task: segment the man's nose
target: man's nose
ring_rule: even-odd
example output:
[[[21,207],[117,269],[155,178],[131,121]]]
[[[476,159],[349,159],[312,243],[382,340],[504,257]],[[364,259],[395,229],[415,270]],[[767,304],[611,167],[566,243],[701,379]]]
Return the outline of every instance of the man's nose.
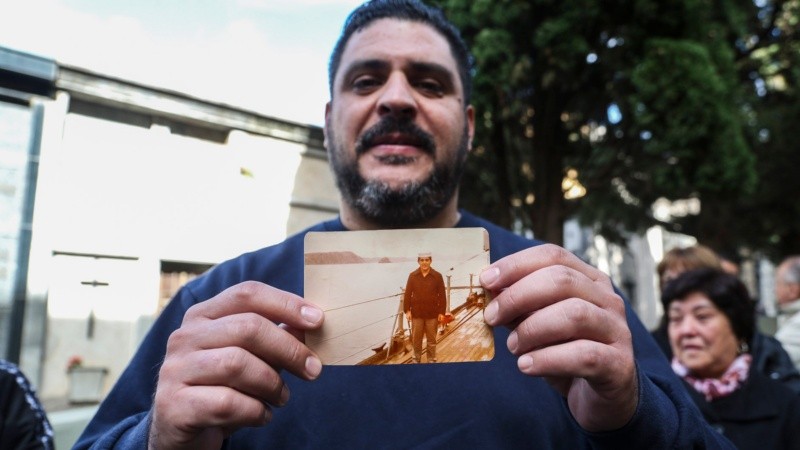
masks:
[[[409,119],[413,119],[417,112],[417,105],[413,89],[405,76],[401,74],[394,74],[387,81],[380,95],[378,106],[378,112],[381,117],[385,115],[393,115],[398,118]]]

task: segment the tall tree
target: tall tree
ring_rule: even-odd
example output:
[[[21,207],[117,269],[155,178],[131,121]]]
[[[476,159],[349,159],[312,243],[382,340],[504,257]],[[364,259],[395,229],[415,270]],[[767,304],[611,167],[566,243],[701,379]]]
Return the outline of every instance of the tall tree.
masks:
[[[744,127],[735,52],[730,39],[745,31],[753,4],[731,0],[639,0],[635,1],[545,0],[442,0],[437,2],[460,27],[476,59],[474,103],[478,112],[476,148],[462,187],[465,205],[519,230],[533,230],[535,237],[561,244],[564,219],[575,215],[610,238],[661,223],[673,229],[688,226],[688,222],[664,221],[652,212],[656,199],[712,198],[728,202],[752,193],[757,183],[755,161]],[[587,194],[578,199],[564,199],[565,176],[584,185]]]
[[[757,188],[749,195],[740,198],[733,202],[703,199],[704,208],[698,216],[684,219],[685,228],[718,248],[753,250],[761,252],[776,261],[790,254],[800,254],[800,186],[800,164],[797,156],[800,152],[800,139],[796,139],[797,125],[800,121],[800,0],[756,1],[743,21],[744,28],[728,35],[726,40],[733,49],[742,97],[741,108],[745,113],[748,142],[757,157],[755,168],[759,176]]]

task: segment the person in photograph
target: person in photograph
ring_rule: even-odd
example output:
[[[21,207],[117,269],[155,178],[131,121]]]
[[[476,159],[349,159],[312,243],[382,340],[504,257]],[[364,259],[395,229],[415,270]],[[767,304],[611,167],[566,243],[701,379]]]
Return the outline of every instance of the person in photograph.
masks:
[[[411,334],[413,350],[413,362],[418,364],[421,360],[423,335],[426,341],[426,356],[428,362],[436,362],[436,339],[439,317],[446,313],[446,297],[444,281],[442,275],[431,267],[432,257],[430,253],[419,253],[417,261],[420,267],[409,274],[404,293],[404,312],[411,324]]]
[[[341,196],[339,215],[275,244],[222,263],[182,287],[150,329],[133,358],[95,415],[74,448],[119,449],[410,448],[540,448],[583,449],[734,448],[730,442],[707,424],[638,317],[604,273],[561,247],[526,238],[458,208],[458,186],[472,143],[476,114],[471,102],[472,65],[469,51],[457,30],[440,11],[416,0],[372,0],[356,8],[346,21],[329,63],[330,100],[325,107],[325,144]],[[423,228],[484,228],[489,234],[491,264],[478,277],[491,300],[482,312],[498,346],[491,361],[476,363],[322,367],[319,357],[304,344],[305,331],[321,328],[326,313],[304,298],[304,236],[309,232]]]

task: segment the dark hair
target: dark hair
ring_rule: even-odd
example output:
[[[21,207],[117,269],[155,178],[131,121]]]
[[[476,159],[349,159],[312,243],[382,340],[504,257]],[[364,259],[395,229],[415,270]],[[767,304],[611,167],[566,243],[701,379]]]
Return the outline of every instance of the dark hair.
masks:
[[[342,32],[335,45],[329,61],[328,73],[330,94],[333,98],[334,78],[339,67],[344,49],[352,34],[365,28],[373,22],[380,19],[394,19],[419,22],[431,26],[447,40],[450,46],[451,52],[457,64],[463,91],[465,106],[470,103],[472,87],[471,73],[472,67],[472,58],[466,45],[462,38],[458,29],[446,18],[441,10],[427,5],[417,0],[371,0],[356,8],[346,19]]]
[[[673,301],[681,301],[691,294],[698,293],[705,295],[729,320],[733,331],[737,338],[751,345],[753,336],[755,332],[755,306],[745,285],[735,276],[716,269],[706,268],[685,271],[673,280],[667,283],[662,293],[662,303],[666,312]]]

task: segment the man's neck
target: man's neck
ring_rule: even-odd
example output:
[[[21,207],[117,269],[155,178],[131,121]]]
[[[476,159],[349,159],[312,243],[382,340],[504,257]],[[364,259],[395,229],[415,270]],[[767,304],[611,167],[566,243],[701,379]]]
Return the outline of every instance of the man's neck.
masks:
[[[457,195],[454,195],[450,202],[440,213],[428,220],[415,225],[413,228],[452,228],[457,224],[461,217],[457,207]],[[358,230],[377,230],[386,228],[367,219],[361,215],[353,208],[345,202],[341,200],[340,205],[340,217],[342,222],[346,229],[353,231]]]
[[[792,314],[800,312],[800,297],[798,299],[780,304],[778,307],[780,312],[786,314]]]

